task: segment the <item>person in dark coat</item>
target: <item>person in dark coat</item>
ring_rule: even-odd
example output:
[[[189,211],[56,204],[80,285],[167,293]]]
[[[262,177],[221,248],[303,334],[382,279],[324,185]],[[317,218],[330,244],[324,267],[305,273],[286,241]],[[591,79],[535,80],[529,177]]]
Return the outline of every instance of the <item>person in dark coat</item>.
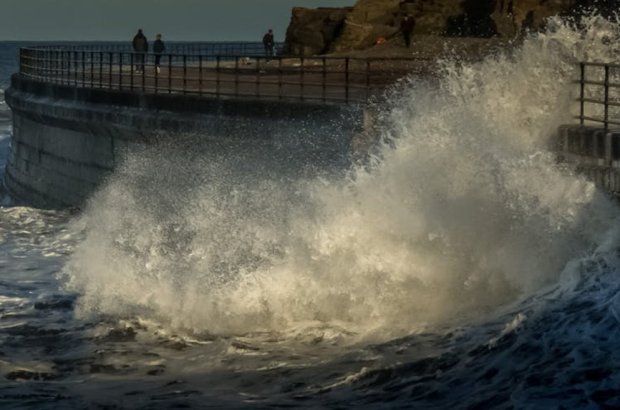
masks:
[[[153,44],[153,51],[155,54],[155,64],[157,73],[160,73],[160,69],[161,57],[162,54],[165,50],[165,45],[161,38],[162,38],[162,34],[157,34],[155,42]]]
[[[143,33],[142,29],[139,29],[137,34],[134,36],[132,44],[134,52],[136,53],[136,64],[138,72],[144,71],[144,67],[145,55],[148,51],[148,43],[147,39]]]
[[[405,42],[406,47],[409,48],[411,43],[411,37],[415,27],[416,22],[412,15],[406,15],[401,22],[401,31],[403,35]]]
[[[269,57],[269,56],[273,56],[274,52],[274,37],[273,30],[269,29],[267,33],[263,36],[263,43],[265,50],[266,55]]]

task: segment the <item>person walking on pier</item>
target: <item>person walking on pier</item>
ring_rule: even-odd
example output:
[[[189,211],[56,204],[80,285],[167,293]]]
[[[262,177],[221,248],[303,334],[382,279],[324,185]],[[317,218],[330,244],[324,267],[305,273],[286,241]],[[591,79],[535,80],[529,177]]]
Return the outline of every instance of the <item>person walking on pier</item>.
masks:
[[[412,15],[406,15],[401,22],[401,31],[403,35],[406,47],[409,48],[411,43],[411,37],[415,27],[416,22]]]
[[[156,39],[153,45],[153,50],[155,54],[155,62],[156,72],[160,74],[160,70],[161,56],[162,54],[165,50],[165,45],[161,38],[162,38],[162,34],[157,34]]]
[[[263,43],[265,50],[266,56],[270,57],[274,55],[274,37],[273,30],[269,29],[267,33],[263,36]]]
[[[147,39],[143,33],[142,29],[139,29],[137,34],[134,36],[132,44],[134,52],[136,53],[136,60],[137,72],[143,72],[144,70],[145,55],[148,51],[148,43]]]

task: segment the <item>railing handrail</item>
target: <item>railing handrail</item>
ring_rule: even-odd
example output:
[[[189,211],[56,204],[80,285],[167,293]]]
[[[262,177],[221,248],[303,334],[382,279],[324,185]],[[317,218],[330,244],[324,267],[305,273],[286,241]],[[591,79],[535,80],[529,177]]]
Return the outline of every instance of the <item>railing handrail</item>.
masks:
[[[610,63],[600,62],[583,62],[579,63],[582,64],[587,67],[589,66],[594,67],[604,67],[606,66],[612,68],[620,68],[620,63],[614,63],[608,62]]]
[[[319,56],[303,57],[287,55],[274,55],[253,43],[255,54],[242,53],[208,53],[218,48],[204,48],[205,53],[179,53],[172,51],[161,53],[148,52],[142,53],[126,49],[110,49],[104,44],[91,47],[46,45],[20,48],[20,74],[31,79],[83,88],[104,88],[146,93],[175,93],[204,95],[286,99],[305,101],[319,100],[325,102],[359,103],[383,92],[388,85],[416,70],[428,69],[430,59],[411,57],[370,58],[341,56]]]
[[[579,79],[573,82],[579,85],[579,96],[577,100],[580,106],[579,115],[575,117],[580,121],[580,125],[585,125],[586,121],[601,124],[605,130],[609,129],[611,125],[620,126],[620,112],[611,113],[610,109],[620,108],[620,97],[612,98],[611,93],[612,89],[620,89],[620,64],[614,63],[592,62],[579,62]],[[589,114],[585,104],[603,107],[602,117],[595,114]],[[593,80],[588,77],[588,72],[587,67],[595,70],[594,75],[600,77]],[[614,75],[616,71],[617,82],[613,81]],[[599,98],[595,95],[590,95],[599,93]]]
[[[401,57],[366,57],[344,56],[325,55],[305,56],[283,54],[271,56],[261,55],[249,55],[241,53],[230,54],[228,53],[216,53],[212,54],[206,53],[202,54],[182,53],[172,53],[164,52],[159,54],[163,56],[170,55],[174,57],[191,56],[197,57],[201,56],[214,58],[221,57],[237,58],[252,57],[270,58],[277,59],[299,59],[318,60],[322,59],[343,61],[347,59],[350,61],[376,62],[419,61],[435,61],[430,57],[407,57],[409,56]],[[20,50],[29,51],[60,51],[83,52],[109,52],[120,53],[124,55],[135,54],[143,54],[156,55],[151,49],[144,53],[131,50],[131,45],[127,45],[128,51],[110,50],[105,47],[90,49],[89,47],[75,46],[60,47],[51,46],[35,46],[21,47]],[[231,44],[237,44],[232,41]]]
[[[264,53],[264,47],[262,42],[243,41],[241,42],[197,42],[175,41],[166,41],[166,49],[171,50],[183,50],[183,52],[176,52],[172,54],[181,54],[192,55],[196,54],[209,55],[224,55],[239,54],[246,55],[248,51],[255,53]],[[95,43],[88,44],[78,43],[56,44],[43,44],[26,46],[21,48],[29,50],[58,50],[83,51],[87,52],[94,51],[133,52],[132,44],[128,42],[121,42],[115,43],[105,42]],[[284,48],[284,42],[278,42],[274,43],[275,53],[281,53]]]

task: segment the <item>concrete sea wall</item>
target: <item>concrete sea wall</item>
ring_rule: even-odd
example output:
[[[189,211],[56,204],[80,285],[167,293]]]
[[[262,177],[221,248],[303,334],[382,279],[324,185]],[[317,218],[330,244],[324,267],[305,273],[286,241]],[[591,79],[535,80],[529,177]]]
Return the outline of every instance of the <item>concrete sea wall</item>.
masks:
[[[620,130],[606,130],[601,127],[597,127],[574,125],[566,125],[559,128],[557,143],[560,160],[575,164],[579,172],[586,175],[600,187],[614,196],[620,195]]]
[[[349,162],[351,138],[360,133],[363,122],[363,110],[342,104],[334,104],[229,98],[210,98],[178,94],[153,94],[93,88],[84,88],[40,82],[14,75],[4,98],[12,109],[14,129],[11,152],[5,175],[5,185],[17,199],[41,207],[80,207],[105,179],[117,170],[125,157],[140,147],[155,145],[174,150],[175,144],[190,145],[197,150],[228,156],[241,155],[250,173],[257,162],[265,164],[266,172],[287,172],[304,176],[330,168],[345,168]]]

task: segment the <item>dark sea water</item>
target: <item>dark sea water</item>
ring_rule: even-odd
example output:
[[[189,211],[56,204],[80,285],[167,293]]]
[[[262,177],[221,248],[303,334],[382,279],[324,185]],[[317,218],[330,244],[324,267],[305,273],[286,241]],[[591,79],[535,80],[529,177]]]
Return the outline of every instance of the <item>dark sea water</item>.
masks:
[[[0,409],[317,408],[430,409],[620,409],[620,351],[619,210],[616,204],[567,167],[559,165],[547,147],[548,136],[557,126],[570,120],[575,60],[605,61],[618,56],[620,41],[600,42],[601,36],[618,36],[617,25],[592,17],[579,30],[554,19],[548,33],[527,38],[517,50],[471,65],[447,61],[438,66],[439,86],[410,80],[385,113],[385,127],[375,136],[388,142],[366,166],[351,169],[346,178],[308,180],[239,178],[226,155],[208,163],[173,152],[142,152],[96,193],[88,207],[77,214],[11,205],[0,207]],[[17,69],[17,43],[0,43],[0,83],[6,88],[10,73]],[[5,162],[10,138],[10,115],[4,103],[0,107],[0,162]],[[183,191],[169,173],[172,168],[183,177]]]

